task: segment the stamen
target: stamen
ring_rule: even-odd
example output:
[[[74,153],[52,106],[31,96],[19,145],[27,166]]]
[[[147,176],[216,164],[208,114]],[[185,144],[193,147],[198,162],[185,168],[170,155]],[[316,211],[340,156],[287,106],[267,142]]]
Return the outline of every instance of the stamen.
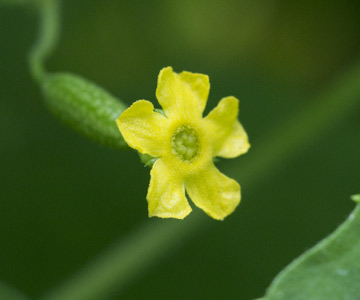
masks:
[[[186,125],[184,125],[176,130],[176,131],[172,138],[172,147],[173,153],[179,158],[184,161],[189,161],[193,159],[198,153],[198,139],[196,133],[194,129]]]

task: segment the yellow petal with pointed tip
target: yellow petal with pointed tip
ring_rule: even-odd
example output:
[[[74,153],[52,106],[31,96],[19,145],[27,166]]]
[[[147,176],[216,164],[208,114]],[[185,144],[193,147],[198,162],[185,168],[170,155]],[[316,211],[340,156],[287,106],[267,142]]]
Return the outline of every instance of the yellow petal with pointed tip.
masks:
[[[240,186],[236,181],[224,175],[211,163],[207,168],[191,177],[186,180],[186,190],[195,205],[203,210],[209,215],[215,219],[222,220],[227,216],[232,213],[240,202]]]
[[[182,118],[201,118],[203,110],[205,108],[210,87],[208,75],[187,72],[183,72],[180,74],[175,73],[171,67],[166,67],[160,71],[156,93],[156,96],[167,117]]]
[[[165,141],[164,136],[166,135],[169,124],[167,119],[159,113],[153,111],[154,108],[151,102],[144,100],[140,100],[133,103],[129,108],[124,111],[116,121],[120,131],[129,146],[144,154],[148,154],[154,157],[158,157],[162,156],[165,148]]]
[[[230,96],[222,99],[219,103],[208,115],[204,120],[207,127],[207,131],[209,132],[214,156],[219,156],[227,158],[232,158],[247,152],[250,146],[247,135],[242,126],[237,119],[239,102],[235,97]]]
[[[151,171],[151,178],[147,196],[149,215],[150,217],[155,216],[162,218],[173,218],[182,219],[186,217],[192,210],[186,198],[184,184],[182,177],[177,174],[175,170],[170,170],[164,161],[160,157],[155,163]]]
[[[209,78],[207,75],[198,73],[193,73],[185,71],[184,71],[179,74],[182,81],[189,85],[193,93],[197,96],[199,108],[201,110],[201,114],[205,108],[207,102],[210,89],[210,85]]]

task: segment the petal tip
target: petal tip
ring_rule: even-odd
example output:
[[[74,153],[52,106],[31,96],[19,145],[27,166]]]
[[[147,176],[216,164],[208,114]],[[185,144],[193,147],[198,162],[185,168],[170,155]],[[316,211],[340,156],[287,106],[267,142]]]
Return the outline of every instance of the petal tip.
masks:
[[[139,110],[148,109],[149,109],[153,110],[154,106],[153,105],[150,101],[141,99],[134,102],[125,110],[121,113],[117,120],[121,119],[125,117],[130,114],[132,114]]]
[[[238,98],[237,98],[234,96],[229,96],[222,98],[220,102],[224,104],[222,105],[225,105],[233,107],[236,109],[240,108],[239,107],[239,102]]]
[[[186,183],[186,190],[193,203],[211,217],[217,220],[222,220],[226,217],[234,212],[241,200],[241,188],[237,181],[228,177],[222,173],[212,164],[201,173],[188,179]]]
[[[171,66],[167,66],[167,67],[162,68],[159,73],[159,77],[158,75],[159,78],[163,76],[164,74],[169,73],[173,73],[173,68]]]
[[[128,118],[134,117],[144,111],[153,111],[154,107],[152,103],[150,101],[146,100],[138,100],[134,102],[133,101],[132,105],[122,112],[118,118],[117,117],[116,122],[120,130],[123,121]]]
[[[190,206],[189,208],[181,212],[173,213],[175,212],[165,211],[157,211],[156,209],[152,211],[149,210],[148,214],[149,218],[156,217],[163,219],[171,218],[176,219],[181,219],[181,220],[188,216],[192,210]]]

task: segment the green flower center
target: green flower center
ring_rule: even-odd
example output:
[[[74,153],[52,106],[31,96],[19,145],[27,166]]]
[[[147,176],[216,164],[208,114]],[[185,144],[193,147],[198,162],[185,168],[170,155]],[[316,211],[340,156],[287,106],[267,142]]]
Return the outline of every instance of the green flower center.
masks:
[[[176,131],[172,138],[172,149],[174,154],[179,158],[184,161],[189,161],[193,159],[198,153],[198,138],[194,129],[186,125],[184,125],[176,130]]]

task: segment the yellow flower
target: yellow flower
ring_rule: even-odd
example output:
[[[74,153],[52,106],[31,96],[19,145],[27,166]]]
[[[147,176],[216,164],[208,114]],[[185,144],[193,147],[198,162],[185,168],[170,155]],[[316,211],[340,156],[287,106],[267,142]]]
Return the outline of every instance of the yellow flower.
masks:
[[[225,97],[219,103],[206,117],[202,119],[202,114],[206,104],[210,87],[208,75],[185,72],[178,74],[174,72],[170,66],[161,70],[159,75],[156,96],[166,116],[154,111],[152,103],[145,100],[138,100],[120,115],[116,122],[120,131],[128,145],[142,153],[158,158],[152,167],[150,183],[147,196],[149,215],[164,218],[175,218],[182,219],[192,211],[185,195],[185,190],[195,205],[215,219],[221,220],[233,212],[240,201],[240,186],[236,181],[225,176],[214,166],[213,157],[233,158],[247,152],[249,145],[247,135],[237,118],[239,102],[235,97]]]

